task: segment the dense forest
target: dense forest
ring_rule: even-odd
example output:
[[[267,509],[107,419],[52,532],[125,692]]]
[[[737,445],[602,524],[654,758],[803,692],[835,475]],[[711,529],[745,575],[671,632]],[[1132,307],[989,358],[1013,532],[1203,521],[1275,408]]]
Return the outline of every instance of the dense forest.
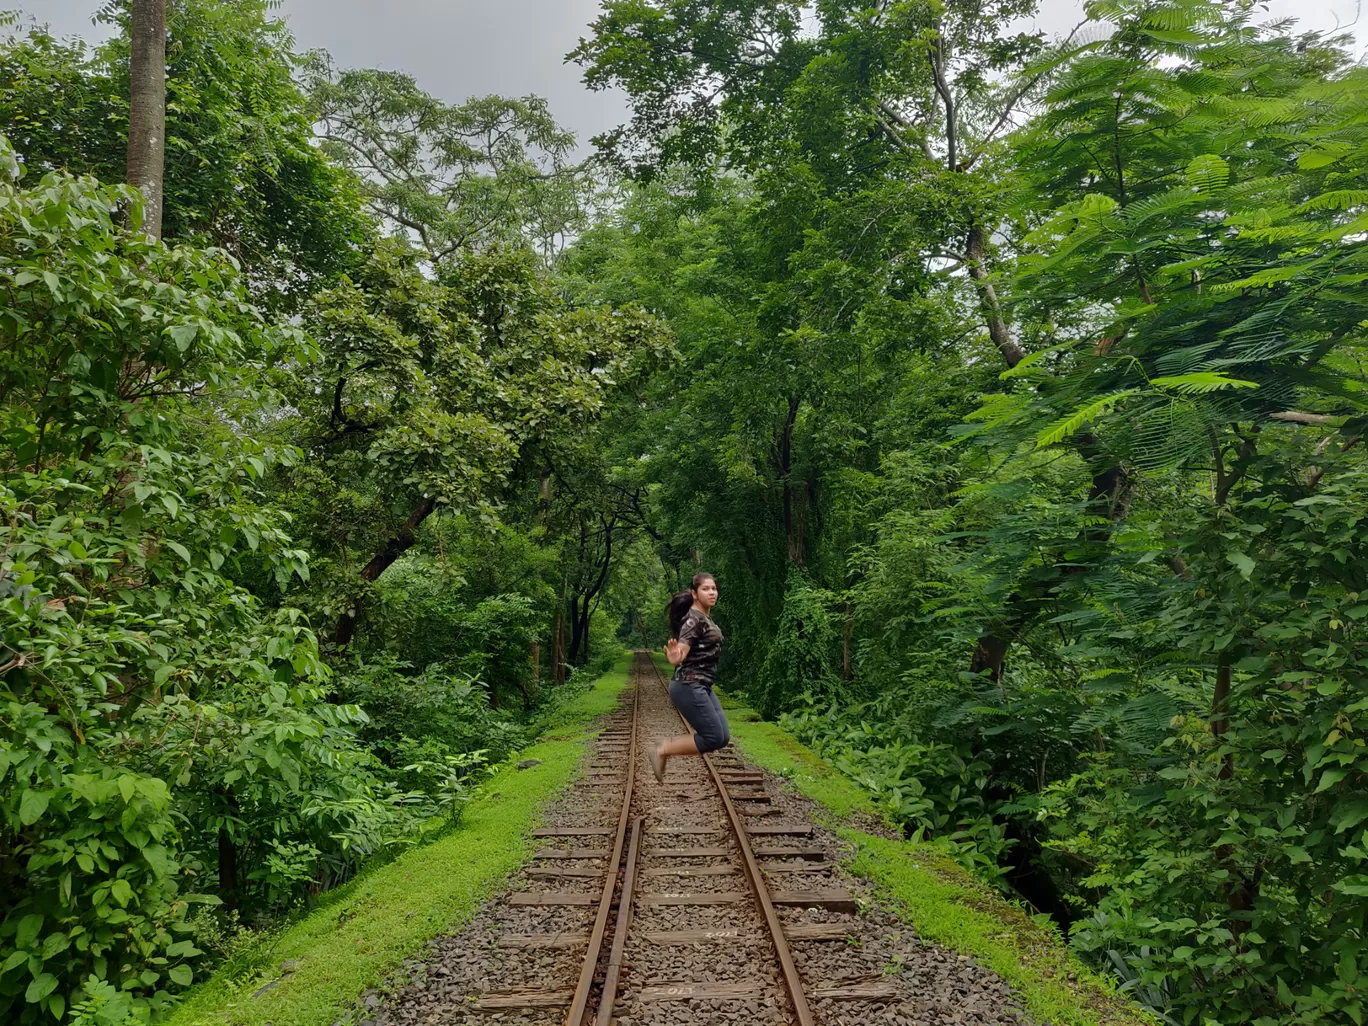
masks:
[[[716,574],[729,647],[723,682],[871,790],[888,816],[1054,922],[1079,953],[1170,1023],[1363,1023],[1368,971],[1368,314],[1368,75],[1347,38],[1306,33],[1240,0],[1095,0],[1067,39],[1021,30],[1036,0],[608,0],[572,54],[590,88],[623,90],[632,119],[585,151],[538,98],[437,99],[402,72],[342,69],[297,47],[267,0],[176,0],[150,37],[141,0],[106,5],[114,37],[93,48],[10,18],[0,60],[0,1008],[6,1023],[147,1024],[213,967],[251,961],[263,935],[328,889],[458,823],[470,791],[623,646],[664,643],[664,598],[699,568]],[[151,172],[134,168],[146,132],[147,46],[164,45],[164,148]]]

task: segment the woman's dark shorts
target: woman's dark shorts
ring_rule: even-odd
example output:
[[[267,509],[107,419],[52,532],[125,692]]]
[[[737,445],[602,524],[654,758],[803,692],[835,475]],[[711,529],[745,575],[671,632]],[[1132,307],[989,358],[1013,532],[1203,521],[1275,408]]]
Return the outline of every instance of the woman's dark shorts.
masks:
[[[700,753],[715,751],[727,745],[730,739],[729,727],[719,701],[711,687],[699,682],[676,678],[670,682],[668,691],[671,701],[694,729],[694,739]]]

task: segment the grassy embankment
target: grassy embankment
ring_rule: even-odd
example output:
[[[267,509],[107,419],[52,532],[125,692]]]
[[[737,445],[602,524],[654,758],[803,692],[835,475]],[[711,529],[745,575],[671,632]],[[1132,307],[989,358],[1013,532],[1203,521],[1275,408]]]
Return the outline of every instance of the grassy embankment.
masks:
[[[369,988],[376,987],[435,936],[463,923],[526,859],[530,849],[527,836],[545,802],[569,782],[581,758],[591,721],[615,708],[627,680],[630,657],[625,656],[587,692],[569,702],[545,723],[542,739],[519,754],[519,760],[538,759],[542,764],[522,771],[511,765],[489,780],[467,808],[460,827],[425,847],[415,849],[326,895],[309,915],[282,931],[270,944],[268,971],[258,978],[233,981],[225,971],[191,991],[170,1020],[170,1026],[326,1026],[345,1014]]]
[[[877,836],[850,824],[883,819],[866,791],[776,725],[762,721],[754,711],[724,695],[734,742],[751,762],[787,778],[797,791],[827,810],[826,823],[855,848],[847,867],[853,874],[869,881],[922,939],[971,956],[1013,985],[1034,1020],[1054,1026],[1139,1026],[1156,1022],[1143,1009],[1118,994],[1106,979],[1073,957],[1057,933],[973,878],[959,865],[931,845]],[[657,664],[665,671],[670,670],[657,653]]]

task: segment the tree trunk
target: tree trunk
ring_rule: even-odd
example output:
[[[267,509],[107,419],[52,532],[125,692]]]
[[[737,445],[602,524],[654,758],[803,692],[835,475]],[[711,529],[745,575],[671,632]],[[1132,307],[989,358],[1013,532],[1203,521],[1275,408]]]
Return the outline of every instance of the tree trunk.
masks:
[[[163,188],[165,155],[166,61],[166,0],[132,0],[130,74],[130,102],[127,157],[127,181],[144,195],[143,233],[156,240],[162,237]]]
[[[592,596],[587,594],[582,597],[583,604],[581,615],[582,619],[580,631],[580,651],[578,665],[585,665],[590,659],[590,636],[592,612],[590,605]]]
[[[843,670],[843,679],[848,681],[853,678],[852,655],[853,614],[851,603],[846,601],[844,611],[843,648],[842,662]]]
[[[1015,367],[1024,357],[1024,352],[1013,338],[1004,316],[984,259],[986,243],[986,230],[982,225],[976,224],[969,231],[966,243],[967,266],[979,296],[981,311],[985,319],[991,339],[1009,367]]]
[[[787,414],[777,447],[777,467],[782,483],[782,510],[787,552],[790,563],[799,567],[804,566],[803,525],[803,511],[797,507],[803,500],[802,489],[798,490],[797,499],[795,503],[795,490],[791,480],[793,433],[800,402],[797,397],[789,397],[787,405]]]
[[[555,618],[552,657],[552,676],[553,684],[559,685],[565,682],[565,643],[564,616],[562,611],[558,611]]]
[[[1218,739],[1222,738],[1228,730],[1229,720],[1229,698],[1231,679],[1231,665],[1225,657],[1221,657],[1217,665],[1210,717],[1210,727],[1213,735]],[[1228,754],[1223,757],[1219,778],[1223,780],[1230,779],[1233,775],[1233,756]]]
[[[416,530],[436,508],[436,499],[426,496],[412,511],[402,527],[363,568],[361,578],[364,585],[373,582],[416,542]],[[352,609],[341,615],[335,629],[334,642],[339,647],[344,647],[352,641],[361,613],[361,599],[358,595]]]
[[[524,712],[531,712],[539,694],[540,668],[540,644],[536,641],[532,641],[529,646],[529,653],[530,671],[525,682],[520,682],[520,690],[523,698]]]
[[[988,670],[990,678],[995,685],[1000,685],[1007,651],[1011,640],[1004,632],[990,631],[979,638],[972,655],[970,672],[978,674]]]
[[[565,602],[567,590],[563,582],[560,596],[556,604],[552,632],[552,651],[551,655],[552,665],[551,669],[553,685],[559,686],[565,682]]]
[[[975,223],[968,232],[965,247],[966,264],[978,295],[981,314],[988,329],[990,338],[1009,368],[1015,367],[1026,355],[1014,339],[1005,318],[985,261],[987,232],[982,225]],[[986,631],[978,640],[971,659],[971,673],[988,671],[993,683],[1000,685],[1003,665],[1011,640],[1007,633],[999,628]]]
[[[586,591],[572,596],[570,601],[571,623],[571,638],[567,662],[572,666],[580,666],[588,662],[590,655],[590,632],[596,591]]]
[[[591,621],[608,578],[612,563],[614,533],[617,521],[615,516],[607,520],[600,518],[603,535],[603,548],[601,556],[595,556],[593,564],[597,571],[597,576],[579,591],[573,594],[569,603],[572,633],[569,656],[571,665],[583,665],[590,658],[590,637]],[[586,523],[582,520],[579,554],[580,574],[589,562],[592,551],[590,534]]]
[[[987,628],[977,642],[971,661],[970,673],[980,673],[987,669],[994,684],[1000,685],[1004,660],[1013,640],[1026,626],[1034,610],[1038,609],[1048,586],[1038,581],[1027,594],[1015,594],[1007,600],[1007,608],[999,622]],[[1089,511],[1097,513],[1097,521],[1084,527],[1083,536],[1089,546],[1101,546],[1107,542],[1114,527],[1127,511],[1134,482],[1121,464],[1116,464],[1093,475],[1088,500]],[[1096,455],[1091,450],[1099,446],[1096,436],[1083,435],[1078,444],[1079,453],[1087,460]],[[1062,576],[1081,572],[1087,568],[1081,560],[1063,569]]]
[[[581,664],[582,624],[580,609],[580,595],[576,593],[570,596],[569,602],[571,634],[567,657],[568,663],[573,666]]]
[[[988,670],[994,684],[1000,685],[1005,657],[1014,639],[1026,626],[1048,590],[1048,584],[1036,582],[1026,594],[1015,594],[1008,599],[1000,620],[984,630],[977,643],[971,661],[970,672],[978,674]],[[1083,537],[1089,546],[1101,546],[1107,542],[1114,527],[1127,511],[1134,482],[1119,463],[1095,473],[1091,482],[1088,500],[1089,511],[1096,514],[1097,520],[1083,528]],[[1084,459],[1092,461],[1099,457],[1100,443],[1094,434],[1086,433],[1078,438],[1077,449]],[[1080,560],[1063,569],[1061,576],[1083,572],[1087,567]]]
[[[1088,498],[1089,511],[1106,520],[1105,524],[1100,523],[1086,532],[1090,540],[1105,540],[1114,525],[1123,518],[1128,510],[1134,481],[1120,462],[1110,462],[1097,435],[1090,430],[1077,435],[1075,446],[1080,456],[1092,466],[1104,464],[1104,469],[1095,470],[1091,480]]]
[[[220,895],[226,906],[232,909],[238,907],[238,871],[236,846],[226,828],[221,827],[217,837],[219,883]]]

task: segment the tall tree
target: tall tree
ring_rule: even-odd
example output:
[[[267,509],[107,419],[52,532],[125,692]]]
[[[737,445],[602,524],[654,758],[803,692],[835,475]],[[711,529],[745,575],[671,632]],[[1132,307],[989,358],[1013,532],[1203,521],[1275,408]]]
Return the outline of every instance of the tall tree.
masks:
[[[354,170],[360,178],[366,204],[381,223],[408,236],[434,263],[494,246],[531,247],[548,258],[588,226],[588,206],[596,186],[588,167],[573,163],[574,135],[557,125],[545,100],[534,96],[515,99],[490,94],[452,106],[423,91],[409,74],[368,69],[338,71],[321,58],[305,69],[322,151],[336,163]]]
[[[632,101],[632,122],[599,141],[610,158],[642,179],[688,164],[701,206],[731,191],[714,183],[719,167],[747,177],[736,213],[716,222],[720,246],[714,263],[723,327],[701,335],[680,394],[698,397],[690,414],[709,420],[728,441],[717,454],[690,452],[690,459],[742,458],[710,475],[728,479],[735,508],[719,522],[748,525],[728,545],[760,592],[743,603],[748,610],[772,610],[746,632],[757,646],[745,669],[757,671],[793,566],[834,588],[846,586],[845,551],[819,544],[822,533],[836,526],[823,509],[852,469],[874,472],[881,457],[868,430],[913,340],[946,353],[992,345],[1009,364],[1021,356],[1015,342],[983,312],[984,330],[964,332],[973,308],[1001,306],[991,280],[975,289],[967,273],[946,288],[946,262],[983,271],[994,255],[963,253],[974,225],[994,225],[1003,198],[1002,175],[992,158],[1023,91],[998,85],[1042,50],[1039,36],[1012,33],[1011,23],[1034,8],[1031,0],[934,4],[830,0],[807,21],[803,5],[781,0],[669,0],[645,4],[609,1],[575,54],[592,88],[624,88]],[[738,501],[740,487],[757,487],[761,501]]]
[[[670,349],[658,320],[641,311],[569,304],[530,253],[495,252],[443,262],[429,275],[426,254],[398,239],[385,242],[350,281],[321,293],[304,318],[324,356],[291,382],[291,404],[300,417],[296,427],[312,458],[297,476],[306,522],[317,539],[318,577],[326,582],[323,613],[335,621],[334,642],[343,647],[353,640],[369,589],[414,544],[425,521],[440,510],[468,513],[493,524],[499,504],[520,479],[541,473],[550,452],[574,442],[600,415],[607,396],[619,383],[650,370]]]
[[[129,69],[130,91],[127,161],[127,182],[141,192],[144,198],[144,209],[141,227],[148,236],[160,240],[162,233],[163,183],[165,166],[166,78],[166,0],[132,0],[131,47]]]
[[[240,263],[253,298],[264,306],[294,312],[314,292],[360,261],[374,235],[353,174],[331,162],[316,143],[310,104],[294,74],[302,59],[293,53],[293,40],[266,0],[178,0],[166,9],[165,136],[161,230],[164,239],[225,249]],[[108,182],[126,180],[128,163],[129,67],[132,25],[126,0],[101,12],[115,34],[94,50],[73,40],[57,40],[40,28],[0,42],[0,123],[32,176],[55,170]]]

